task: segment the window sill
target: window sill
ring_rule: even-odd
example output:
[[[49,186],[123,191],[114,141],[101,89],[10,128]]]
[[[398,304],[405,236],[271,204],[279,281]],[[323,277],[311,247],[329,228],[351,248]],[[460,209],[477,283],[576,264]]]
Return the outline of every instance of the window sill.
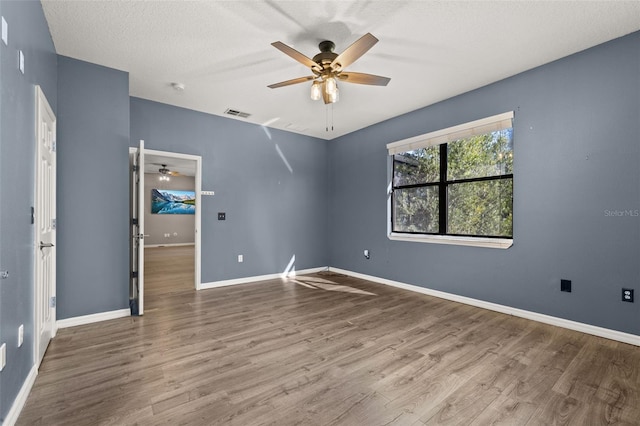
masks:
[[[501,238],[464,237],[455,236],[433,235],[403,234],[401,233],[391,233],[387,235],[390,240],[440,244],[456,245],[491,248],[507,249],[513,245],[513,239]]]

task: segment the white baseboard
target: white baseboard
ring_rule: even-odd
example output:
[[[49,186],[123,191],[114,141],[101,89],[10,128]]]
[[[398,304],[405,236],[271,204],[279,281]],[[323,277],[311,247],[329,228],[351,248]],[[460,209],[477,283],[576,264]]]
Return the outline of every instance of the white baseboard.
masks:
[[[350,271],[332,267],[329,267],[329,271],[338,273],[370,281],[436,297],[482,308],[519,317],[572,330],[610,339],[638,346],[640,346],[640,336],[569,320],[507,306],[431,289]]]
[[[35,364],[30,371],[12,405],[2,425],[3,426],[14,426],[26,402],[38,374],[38,369]]]
[[[195,243],[168,243],[166,244],[152,244],[144,245],[145,248],[149,248],[168,247],[189,246],[195,246]]]
[[[248,277],[204,283],[201,284],[199,290],[215,288],[261,281],[271,280],[281,278],[294,277],[298,274],[308,274],[326,271],[329,267],[320,267],[316,268],[306,269],[297,271],[293,270],[287,273],[280,273],[257,276]]]
[[[423,294],[457,302],[556,326],[634,345],[640,347],[640,336],[565,319],[512,307],[453,294],[405,283],[382,278],[333,267],[318,267],[285,273],[281,273],[202,283],[199,290],[222,287],[296,276],[298,274],[310,274],[328,270],[334,272]],[[130,308],[70,318],[56,321],[57,328],[64,328],[130,316]]]
[[[72,327],[76,326],[89,324],[102,321],[126,317],[130,316],[130,310],[130,308],[123,309],[105,312],[87,315],[58,320],[57,325],[58,329]]]

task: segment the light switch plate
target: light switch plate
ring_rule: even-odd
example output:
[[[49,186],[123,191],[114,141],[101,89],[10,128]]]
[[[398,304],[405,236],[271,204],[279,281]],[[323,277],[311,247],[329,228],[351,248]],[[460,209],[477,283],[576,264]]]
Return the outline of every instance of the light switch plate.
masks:
[[[2,30],[2,40],[6,46],[7,44],[8,46],[8,25],[4,17],[1,18],[2,26],[1,24]]]
[[[19,327],[18,332],[18,347],[21,347],[23,343],[24,339],[24,325],[21,324]]]
[[[201,191],[201,195],[206,196],[211,196],[215,195],[214,191],[203,191],[205,190]]]

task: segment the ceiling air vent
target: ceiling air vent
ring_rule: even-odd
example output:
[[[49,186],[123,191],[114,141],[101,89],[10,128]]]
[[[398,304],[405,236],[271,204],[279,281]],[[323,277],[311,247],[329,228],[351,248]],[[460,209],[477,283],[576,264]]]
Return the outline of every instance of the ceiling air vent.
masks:
[[[225,115],[226,114],[243,118],[248,118],[251,114],[232,109],[228,109],[225,111]]]

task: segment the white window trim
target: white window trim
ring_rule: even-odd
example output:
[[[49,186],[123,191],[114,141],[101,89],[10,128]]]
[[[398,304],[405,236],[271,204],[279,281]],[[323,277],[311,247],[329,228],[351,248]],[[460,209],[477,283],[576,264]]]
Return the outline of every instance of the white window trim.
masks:
[[[438,145],[460,139],[506,129],[512,127],[513,111],[509,111],[504,113],[443,129],[394,142],[387,144],[389,155],[393,155],[399,153]]]
[[[513,245],[513,239],[492,238],[472,237],[467,237],[443,235],[409,234],[391,232],[387,235],[389,239],[395,241],[401,241],[425,243],[455,245],[490,248],[503,249],[507,249]]]
[[[394,154],[432,146],[475,135],[511,128],[514,115],[513,110],[504,113],[424,134],[387,144],[389,156],[392,160]],[[391,215],[391,183],[389,181],[387,203],[387,235],[390,240],[399,241],[481,247],[503,249],[507,249],[513,245],[513,238],[490,238],[461,236],[418,234],[398,233],[392,232]]]

